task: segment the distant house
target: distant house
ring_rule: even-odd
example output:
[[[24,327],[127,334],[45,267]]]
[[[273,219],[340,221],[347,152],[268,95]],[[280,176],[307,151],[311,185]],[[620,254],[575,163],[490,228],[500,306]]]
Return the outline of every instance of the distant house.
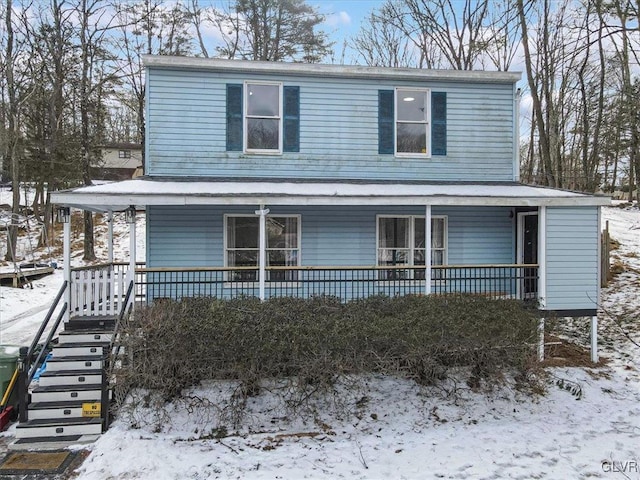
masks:
[[[100,147],[102,158],[101,164],[92,169],[92,178],[102,180],[122,180],[134,178],[141,174],[142,162],[142,146],[138,143],[107,143]],[[135,170],[139,170],[137,176]]]
[[[161,297],[254,295],[260,297],[334,295],[346,300],[370,295],[443,294],[464,293],[537,302],[542,315],[595,317],[599,295],[599,255],[600,205],[609,204],[609,198],[519,184],[519,98],[516,87],[520,73],[405,69],[333,65],[312,65],[156,56],[146,56],[147,114],[146,175],[132,180],[54,193],[52,199],[61,206],[109,212],[144,208],[146,217],[146,266],[135,269],[138,293],[148,301]],[[71,305],[71,314],[92,303],[84,299]]]

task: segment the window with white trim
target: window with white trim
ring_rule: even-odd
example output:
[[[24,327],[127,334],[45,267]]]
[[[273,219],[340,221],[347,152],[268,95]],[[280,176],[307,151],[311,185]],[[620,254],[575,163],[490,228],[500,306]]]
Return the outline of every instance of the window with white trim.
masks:
[[[396,129],[396,139],[395,146],[397,155],[426,156],[430,156],[430,128],[429,124],[430,114],[430,97],[428,89],[411,89],[397,88],[396,91],[395,125]]]
[[[280,153],[282,149],[282,83],[252,83],[246,82],[245,87],[244,144],[246,152],[267,153]]]
[[[382,266],[418,266],[425,265],[425,216],[387,216],[379,215],[377,222],[378,237],[377,242],[377,265]],[[445,265],[447,261],[447,216],[432,216],[431,223],[432,236],[431,241],[431,265]],[[407,270],[395,269],[393,270],[383,270],[381,274],[384,278],[407,278],[424,279],[424,270]]]
[[[259,253],[259,217],[252,215],[225,215],[225,265],[229,267],[258,267]],[[266,217],[266,252],[267,266],[299,266],[300,256],[300,215],[277,215]],[[268,280],[273,281],[294,281],[297,277],[297,271],[269,271]],[[239,270],[232,273],[232,280],[240,281],[257,281],[257,270]]]

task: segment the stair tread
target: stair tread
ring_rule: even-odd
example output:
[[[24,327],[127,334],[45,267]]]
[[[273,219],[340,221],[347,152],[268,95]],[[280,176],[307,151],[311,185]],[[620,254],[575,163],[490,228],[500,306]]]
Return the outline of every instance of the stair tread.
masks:
[[[109,341],[93,341],[89,342],[89,341],[84,342],[80,341],[81,342],[72,342],[58,343],[53,347],[54,351],[57,349],[73,348],[84,347],[102,347],[109,346],[111,342]]]
[[[71,400],[63,401],[41,402],[37,402],[29,404],[29,410],[61,409],[68,408],[80,408],[85,403],[99,403],[101,400],[98,398],[93,400]]]
[[[64,331],[71,332],[82,332],[86,330],[98,330],[104,333],[112,332],[115,326],[116,320],[85,320],[75,322],[71,321],[65,324]]]
[[[33,389],[33,393],[60,392],[90,391],[91,390],[101,390],[102,384],[73,384],[71,385],[58,385],[42,386],[38,386]]]
[[[40,377],[52,377],[75,376],[102,375],[102,369],[86,369],[84,370],[68,370],[50,371],[46,371],[42,373]]]
[[[44,437],[32,437],[28,438],[18,439],[13,444],[30,444],[34,443],[61,442],[74,442],[80,439],[84,435],[68,435],[66,436],[62,436],[54,437],[50,436]]]
[[[85,425],[102,424],[102,418],[80,417],[69,417],[71,418],[51,419],[40,419],[30,420],[25,423],[19,423],[15,428],[34,428],[46,426],[58,426],[81,425]]]
[[[96,321],[115,320],[119,317],[114,314],[104,315],[82,315],[74,316],[69,319],[69,322]]]
[[[104,359],[105,355],[101,353],[100,354],[96,353],[91,355],[71,356],[61,356],[57,357],[53,356],[46,362],[51,362],[74,361],[95,361]]]
[[[64,330],[58,333],[58,335],[68,336],[75,335],[81,335],[92,334],[101,335],[106,334],[113,333],[113,329],[106,331],[102,329],[97,329],[92,329],[69,330]]]

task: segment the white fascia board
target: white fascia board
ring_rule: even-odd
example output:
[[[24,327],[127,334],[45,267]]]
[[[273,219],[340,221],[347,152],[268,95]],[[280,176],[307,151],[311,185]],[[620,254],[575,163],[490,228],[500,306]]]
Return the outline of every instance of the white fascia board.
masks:
[[[529,206],[597,206],[610,204],[610,199],[606,197],[576,196],[566,197],[524,197],[494,196],[490,197],[474,196],[457,197],[453,196],[319,196],[277,195],[226,195],[140,194],[136,195],[66,193],[60,192],[52,196],[52,203],[79,208],[101,211],[124,209],[130,205],[146,206],[151,205],[307,205],[348,205],[352,206],[363,205],[426,205],[449,206],[504,206],[508,207]]]
[[[193,70],[235,72],[246,74],[301,75],[305,76],[351,78],[373,78],[398,80],[475,82],[490,83],[517,83],[521,78],[522,72],[445,70],[409,68],[374,67],[354,65],[336,65],[254,61],[171,56],[142,55],[143,63],[147,68],[182,69]]]

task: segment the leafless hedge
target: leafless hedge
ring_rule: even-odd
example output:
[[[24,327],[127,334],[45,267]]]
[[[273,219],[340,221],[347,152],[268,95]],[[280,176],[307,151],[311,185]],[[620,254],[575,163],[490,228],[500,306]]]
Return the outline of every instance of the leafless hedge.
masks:
[[[238,386],[231,399],[240,410],[247,397],[258,394],[264,382],[280,382],[285,400],[292,405],[301,405],[310,395],[331,390],[337,380],[354,375],[376,373],[404,376],[422,384],[433,384],[446,377],[452,368],[469,367],[469,386],[479,385],[482,380],[500,379],[506,369],[523,372],[532,364],[537,322],[534,312],[526,309],[518,301],[494,300],[473,296],[409,296],[396,298],[373,297],[344,304],[334,297],[294,298],[277,298],[262,302],[254,298],[227,300],[196,298],[179,301],[165,300],[137,311],[123,338],[126,359],[117,371],[118,386],[128,388],[140,388],[160,393],[165,400],[179,398],[183,389],[209,379],[234,380]]]

